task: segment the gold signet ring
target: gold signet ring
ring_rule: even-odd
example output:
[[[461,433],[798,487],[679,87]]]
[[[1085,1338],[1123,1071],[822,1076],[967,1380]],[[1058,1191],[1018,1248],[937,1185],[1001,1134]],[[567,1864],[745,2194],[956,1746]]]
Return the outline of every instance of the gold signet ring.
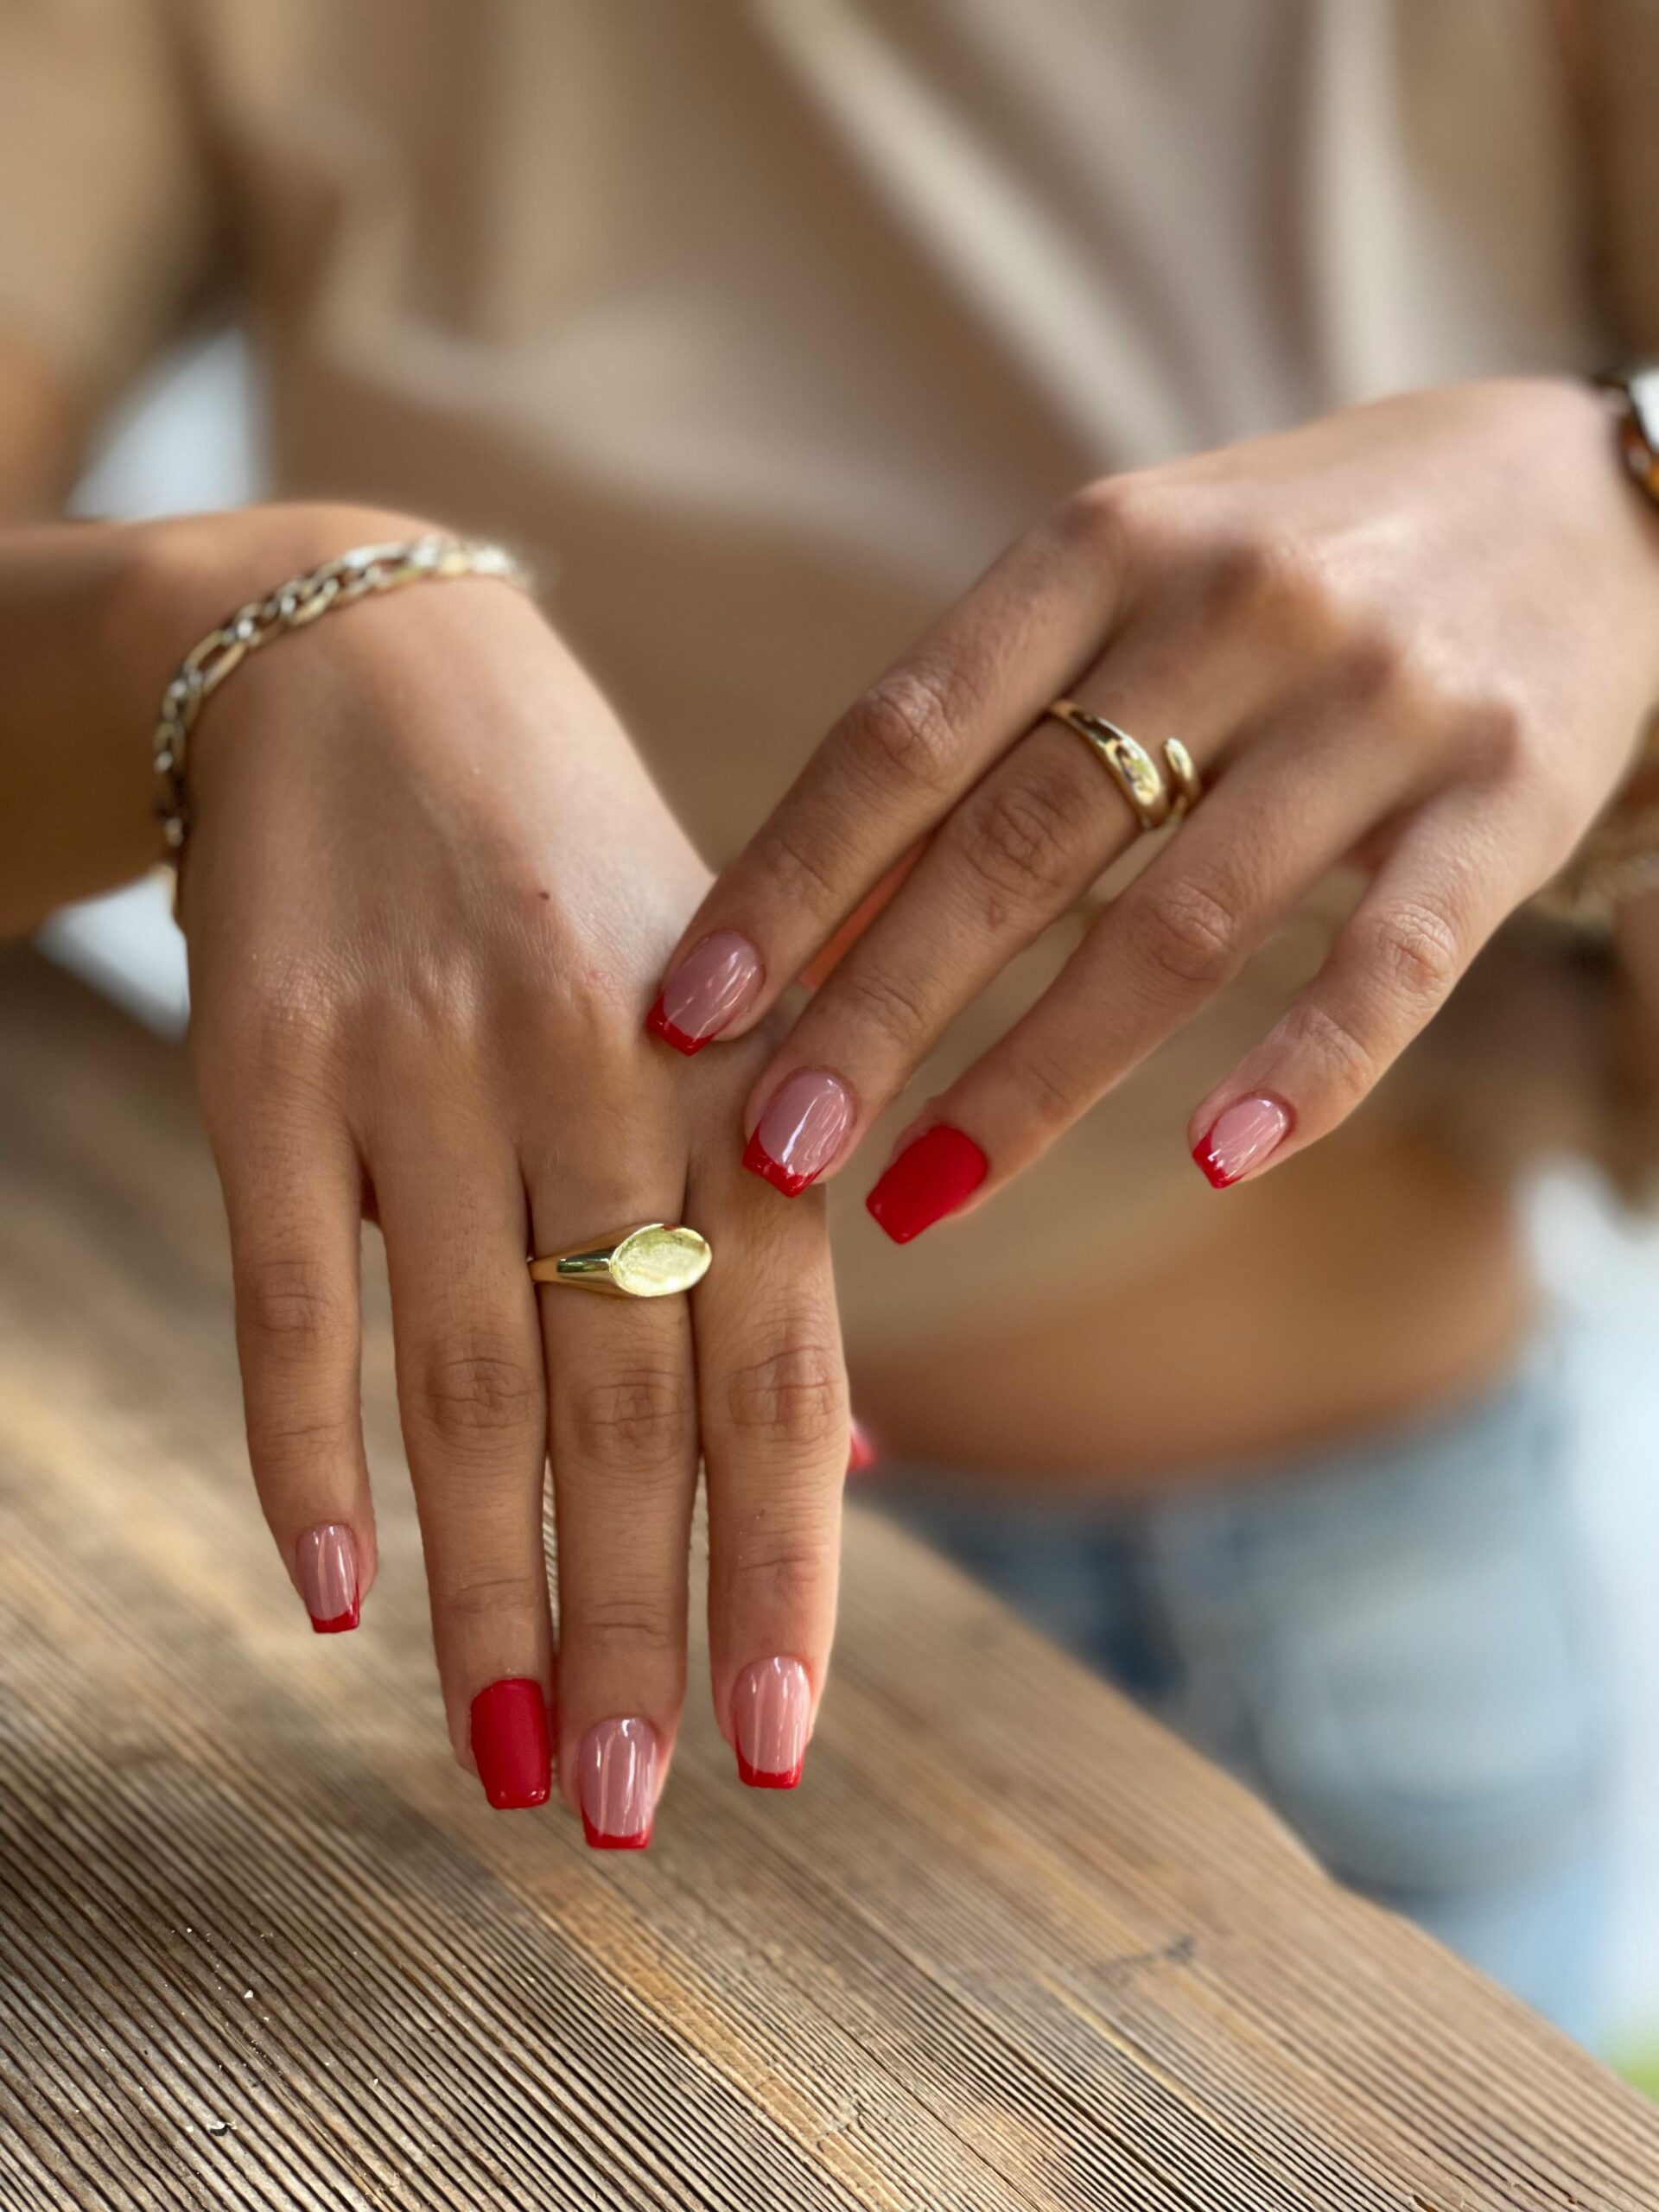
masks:
[[[685,1226],[654,1223],[639,1225],[603,1243],[573,1248],[562,1253],[532,1257],[528,1263],[531,1278],[536,1283],[566,1284],[611,1296],[652,1299],[688,1292],[706,1274],[713,1255],[709,1244],[696,1230]]]

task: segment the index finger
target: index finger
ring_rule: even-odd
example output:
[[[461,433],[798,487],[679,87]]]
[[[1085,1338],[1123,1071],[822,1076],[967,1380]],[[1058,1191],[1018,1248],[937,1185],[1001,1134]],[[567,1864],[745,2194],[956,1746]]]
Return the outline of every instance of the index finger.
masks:
[[[1083,494],[1010,548],[957,604],[841,718],[741,855],[715,884],[677,947],[646,1023],[652,1033],[685,1054],[748,1031],[890,868],[949,812],[960,797],[1097,653],[1114,625],[1124,590],[1116,505],[1098,493]]]

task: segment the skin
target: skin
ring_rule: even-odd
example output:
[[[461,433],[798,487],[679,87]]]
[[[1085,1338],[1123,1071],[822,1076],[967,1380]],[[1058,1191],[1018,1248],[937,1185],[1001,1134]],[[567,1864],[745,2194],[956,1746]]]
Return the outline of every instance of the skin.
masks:
[[[251,658],[202,714],[192,756],[194,821],[179,892],[193,990],[192,1053],[230,1223],[250,1455],[262,1506],[289,1573],[302,1533],[327,1522],[350,1525],[372,1583],[374,1524],[359,1407],[359,1237],[365,1211],[385,1236],[400,1406],[423,1536],[437,1656],[455,1755],[469,1764],[468,1707],[479,1689],[506,1676],[535,1677],[556,1702],[561,1783],[574,1802],[577,1748],[591,1724],[628,1715],[652,1723],[666,1764],[684,1694],[689,1528],[702,1450],[709,1497],[713,1699],[729,1738],[734,1680],[753,1660],[798,1657],[820,1690],[831,1640],[849,1411],[821,1207],[782,1211],[740,1166],[730,1135],[766,1041],[705,1067],[673,1066],[644,1036],[649,982],[708,879],[599,694],[525,596],[497,582],[433,583],[352,607]],[[152,525],[18,531],[0,541],[0,746],[18,808],[2,853],[15,927],[57,899],[131,874],[154,855],[146,733],[172,664],[232,606],[351,545],[417,535],[416,518],[302,506]],[[524,1259],[651,1218],[691,1221],[710,1238],[715,1262],[691,1298],[639,1304],[531,1286]],[[559,1650],[554,1651],[543,1541],[543,1471],[550,1455],[558,1535]],[[54,777],[86,804],[51,806],[28,731],[60,730]]]
[[[920,861],[804,1012],[749,1093],[747,1127],[798,1068],[833,1070],[859,1106],[833,1173],[959,1010],[1135,840],[1132,817],[1086,746],[1042,713],[1065,693],[1147,740],[1179,734],[1208,785],[1200,805],[1100,918],[1049,991],[898,1140],[944,1121],[972,1136],[991,1163],[974,1205],[988,1201],[1235,975],[1249,952],[1333,862],[1358,856],[1370,885],[1316,977],[1268,1034],[1192,1109],[1186,1141],[1198,1145],[1230,1103],[1257,1095],[1283,1103],[1291,1130],[1255,1173],[1265,1176],[1340,1124],[1443,1002],[1491,931],[1559,868],[1621,779],[1659,684],[1659,518],[1622,477],[1605,401],[1580,385],[1550,379],[1445,387],[1352,410],[1280,435],[1090,486],[1019,542],[841,721],[692,919],[675,958],[715,929],[739,931],[760,948],[768,981],[729,1038],[770,1016],[780,990],[919,839]]]
[[[640,1713],[670,1746],[683,1693],[686,1532],[699,1436],[709,1466],[715,1705],[729,1737],[732,1681],[753,1658],[798,1655],[821,1691],[831,1627],[846,1407],[817,1198],[785,1199],[738,1167],[741,1135],[791,1067],[836,1066],[870,1116],[951,1014],[1128,842],[1127,817],[1086,748],[1037,716],[1064,690],[1148,734],[1179,729],[1206,769],[1210,794],[1040,1006],[927,1115],[966,1127],[990,1153],[994,1192],[1220,982],[1311,874],[1357,847],[1376,869],[1373,894],[1304,1005],[1194,1113],[1262,1086],[1293,1103],[1295,1148],[1333,1126],[1436,1004],[1486,929],[1558,864],[1619,776],[1655,677],[1656,529],[1612,463],[1600,404],[1553,382],[1425,395],[1086,491],[1039,525],[839,726],[747,853],[712,890],[593,687],[529,605],[499,583],[449,583],[358,607],[247,662],[202,721],[181,913],[190,940],[200,1086],[230,1210],[255,1479],[283,1557],[320,1520],[351,1522],[372,1576],[372,1515],[357,1414],[356,1236],[365,1208],[384,1225],[396,1308],[400,1395],[427,1547],[439,1659],[457,1755],[475,1689],[514,1672],[557,1688],[563,1771],[591,1720]],[[1501,1199],[1437,1182],[1386,1147],[1325,1205],[1291,1202],[1320,1172],[1239,1193],[1253,1220],[1132,1287],[1148,1357],[1101,1363],[1102,1313],[990,1337],[937,1374],[868,1368],[869,1409],[895,1442],[986,1465],[1154,1464],[1249,1439],[1265,1374],[1280,1423],[1340,1424],[1370,1406],[1318,1357],[1319,1323],[1363,1347],[1373,1401],[1454,1381],[1512,1339],[1525,1299]],[[137,528],[15,531],[0,537],[0,872],[10,926],[141,870],[155,852],[144,733],[179,653],[234,603],[355,542],[410,534],[411,518],[306,506]],[[720,1260],[685,1313],[529,1292],[522,1258],[653,1211],[707,1229]],[[713,927],[741,927],[766,951],[767,993],[718,1051],[684,1064],[639,1033],[657,976]],[[1372,1281],[1332,1300],[1356,1194],[1395,1224],[1449,1307]],[[918,839],[924,858],[791,1031],[779,992]],[[1259,1286],[1239,1355],[1189,1371],[1194,1294]],[[561,1650],[553,1654],[539,1540],[542,1464],[551,1448],[559,1522]]]

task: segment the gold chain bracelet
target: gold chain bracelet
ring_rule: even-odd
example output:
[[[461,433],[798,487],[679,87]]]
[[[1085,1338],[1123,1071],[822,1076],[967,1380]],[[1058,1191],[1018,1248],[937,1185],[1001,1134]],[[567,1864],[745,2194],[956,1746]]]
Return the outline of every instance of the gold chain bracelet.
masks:
[[[495,577],[526,590],[534,588],[531,575],[514,556],[499,546],[433,533],[409,541],[357,548],[280,585],[264,599],[246,603],[196,644],[166,690],[154,735],[153,762],[158,785],[156,809],[170,858],[177,861],[189,828],[187,767],[190,738],[205,702],[245,657],[287,632],[303,627],[327,613],[364,598],[423,581],[475,575]]]

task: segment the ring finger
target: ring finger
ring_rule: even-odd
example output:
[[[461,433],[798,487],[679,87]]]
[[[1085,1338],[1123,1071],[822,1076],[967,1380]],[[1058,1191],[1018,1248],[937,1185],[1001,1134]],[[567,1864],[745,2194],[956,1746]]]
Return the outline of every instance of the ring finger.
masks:
[[[555,1283],[540,1290],[556,1518],[560,1642],[558,1735],[561,1784],[594,1848],[642,1848],[647,1844],[683,1699],[689,1546],[698,1452],[690,1328],[683,1295],[636,1300]],[[646,1220],[678,1221],[683,1192],[665,1185],[607,1200],[531,1186],[537,1252],[614,1243],[617,1233]]]
[[[1078,1116],[1201,1007],[1235,974],[1275,922],[1376,825],[1424,791],[1432,759],[1424,747],[1408,766],[1395,729],[1376,717],[1344,719],[1340,766],[1330,742],[1332,707],[1327,698],[1256,743],[1242,745],[1192,817],[1142,874],[1105,909],[1044,995],[906,1132],[867,1204],[890,1236],[903,1243],[971,1197],[988,1193],[1032,1163]],[[975,1171],[968,1187],[947,1187],[938,1165],[970,1155]]]

